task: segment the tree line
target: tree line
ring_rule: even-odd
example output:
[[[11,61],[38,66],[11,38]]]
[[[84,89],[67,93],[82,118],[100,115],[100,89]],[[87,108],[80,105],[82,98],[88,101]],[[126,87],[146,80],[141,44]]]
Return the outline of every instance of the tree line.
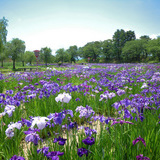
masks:
[[[113,62],[120,63],[142,62],[146,62],[150,60],[155,60],[160,61],[160,36],[155,39],[151,39],[148,35],[144,35],[137,39],[134,31],[128,30],[130,31],[125,31],[122,29],[117,29],[113,35],[112,39],[108,39],[103,41],[97,41],[89,42],[82,47],[78,47],[75,45],[71,46],[67,49],[61,48],[56,51],[56,56],[52,55],[52,50],[48,47],[41,48],[40,52],[39,61],[43,62],[47,65],[49,63],[61,63],[68,62],[72,63],[73,61],[75,64],[78,59],[83,59],[87,62],[92,62],[90,63],[99,62],[104,62],[109,63]],[[25,51],[26,47],[24,41],[17,38],[13,38],[10,42],[6,42],[8,21],[4,16],[0,21],[0,57],[1,65],[3,68],[3,63],[5,59],[10,58],[13,62],[13,69],[15,69],[15,61],[21,61],[23,67],[25,62],[31,64],[36,61],[36,56],[35,58],[34,52],[29,51]]]

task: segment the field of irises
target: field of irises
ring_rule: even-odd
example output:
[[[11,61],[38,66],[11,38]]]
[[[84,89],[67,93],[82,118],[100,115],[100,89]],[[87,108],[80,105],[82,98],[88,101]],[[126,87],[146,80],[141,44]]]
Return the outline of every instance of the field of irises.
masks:
[[[102,159],[107,160],[160,160],[160,68],[160,64],[91,64],[87,65],[69,65],[61,68],[50,66],[45,71],[37,72],[19,72],[4,74],[0,74],[0,131],[0,159],[5,160],[56,160],[60,159],[67,160],[76,160],[80,159],[87,160],[98,160]]]

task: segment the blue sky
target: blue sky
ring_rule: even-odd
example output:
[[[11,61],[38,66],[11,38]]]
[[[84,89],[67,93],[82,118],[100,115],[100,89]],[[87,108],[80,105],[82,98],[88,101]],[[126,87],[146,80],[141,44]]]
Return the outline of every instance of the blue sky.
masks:
[[[26,46],[26,50],[32,51],[36,49],[40,49],[43,47],[49,47],[53,50],[53,54],[57,49],[62,48],[68,49],[70,45],[84,46],[87,42],[96,41],[102,41],[107,39],[111,39],[114,33],[118,29],[131,30],[135,32],[137,38],[143,35],[148,35],[153,38],[160,34],[160,10],[159,8],[160,4],[160,0],[0,0],[0,18],[4,17],[9,20],[7,30],[8,30],[7,41],[9,41],[13,38],[18,38],[25,41]]]

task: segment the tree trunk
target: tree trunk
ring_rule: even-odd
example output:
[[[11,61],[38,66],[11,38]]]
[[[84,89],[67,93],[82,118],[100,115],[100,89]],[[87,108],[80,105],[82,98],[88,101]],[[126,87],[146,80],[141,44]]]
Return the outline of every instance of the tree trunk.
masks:
[[[24,61],[22,61],[22,65],[24,66]]]
[[[1,67],[3,67],[3,59],[1,62]]]
[[[15,69],[15,60],[13,60],[13,69]]]

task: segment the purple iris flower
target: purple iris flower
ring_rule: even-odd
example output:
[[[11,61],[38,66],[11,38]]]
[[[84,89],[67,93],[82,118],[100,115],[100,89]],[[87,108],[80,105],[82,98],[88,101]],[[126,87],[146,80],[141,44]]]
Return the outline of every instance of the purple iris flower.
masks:
[[[44,155],[45,157],[49,150],[49,147],[43,147],[42,149],[38,149],[37,152],[38,153],[42,152]]]
[[[111,117],[108,117],[105,121],[106,124],[110,123],[108,122],[112,120],[115,121],[115,119]]]
[[[15,106],[11,105],[6,105],[5,108],[4,112],[8,114],[9,117],[11,117],[13,112],[15,111]]]
[[[81,157],[85,154],[87,158],[88,154],[89,151],[88,150],[82,147],[83,148],[78,148],[78,149],[77,153],[79,157]]]
[[[83,143],[87,145],[93,145],[95,142],[95,138],[91,137],[87,137],[86,139],[82,140]]]
[[[80,101],[80,99],[78,98],[75,99],[76,101]]]
[[[143,157],[143,154],[139,154],[141,155],[136,156],[137,160],[151,160],[147,157]]]
[[[20,156],[15,155],[11,157],[10,160],[25,160],[25,158]]]
[[[70,122],[67,127],[69,129],[67,130],[72,129],[75,127],[77,128],[78,126],[76,122]]]
[[[9,94],[13,94],[13,90],[9,90]]]
[[[87,107],[79,106],[76,108],[76,112],[80,112],[79,118],[80,116],[80,118],[85,117],[86,119],[90,117],[91,118],[95,113],[91,107],[87,105],[85,106]]]
[[[134,123],[127,121],[122,120],[118,121],[112,121],[114,122],[110,125],[112,126],[116,124],[116,123],[120,123],[121,125],[125,123],[131,124],[135,124]]]
[[[139,137],[132,141],[134,142],[132,142],[133,144],[134,145],[140,141],[144,144],[145,148],[146,147],[146,143],[144,139],[139,136]]]
[[[47,158],[51,158],[53,160],[59,160],[59,157],[57,156],[61,156],[65,153],[58,151],[53,151],[49,152],[47,155],[46,153]]]
[[[59,137],[54,139],[53,143],[59,142],[59,145],[64,145],[67,139],[63,139],[63,138],[59,136]]]
[[[21,122],[23,126],[24,124],[28,126],[26,127],[30,127],[32,123],[32,122],[26,119],[21,118],[22,120]]]
[[[73,116],[73,111],[71,110],[65,110],[65,109],[61,112],[66,115],[69,114],[72,118]],[[64,118],[65,118],[65,117],[64,116]]]
[[[86,136],[87,136],[91,137],[93,133],[96,134],[97,134],[97,131],[94,129],[90,129],[89,127],[85,127],[85,132]]]
[[[38,140],[40,140],[40,138],[38,134],[36,132],[40,130],[38,129],[31,130],[29,127],[28,131],[24,131],[24,133],[28,136],[25,137],[25,141],[28,142],[32,142],[35,144],[33,145],[38,145]]]

